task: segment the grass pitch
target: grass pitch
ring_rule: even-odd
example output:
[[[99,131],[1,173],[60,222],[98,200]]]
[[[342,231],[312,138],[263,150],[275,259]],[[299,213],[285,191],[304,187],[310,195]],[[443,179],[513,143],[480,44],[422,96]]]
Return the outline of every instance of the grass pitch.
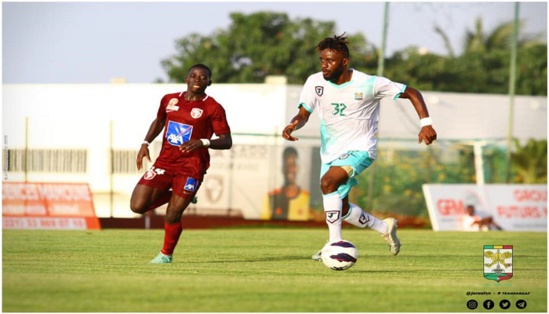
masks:
[[[328,230],[315,228],[270,229],[265,228],[185,230],[174,255],[173,264],[153,265],[147,264],[160,250],[163,238],[163,230],[41,231],[3,230],[3,312],[491,312],[483,308],[483,302],[489,299],[496,305],[492,312],[500,312],[499,303],[506,298],[511,306],[507,312],[547,312],[547,233],[505,232],[468,233],[402,229],[398,232],[403,245],[399,256],[392,256],[382,238],[372,230],[344,229],[344,238],[354,243],[359,251],[359,260],[355,266],[345,271],[332,271],[319,262],[312,261],[309,257],[324,245]],[[483,245],[513,245],[513,278],[499,283],[483,278]],[[466,306],[471,299],[478,302],[478,308],[472,311]],[[527,308],[519,310],[515,307],[518,300],[526,300]]]

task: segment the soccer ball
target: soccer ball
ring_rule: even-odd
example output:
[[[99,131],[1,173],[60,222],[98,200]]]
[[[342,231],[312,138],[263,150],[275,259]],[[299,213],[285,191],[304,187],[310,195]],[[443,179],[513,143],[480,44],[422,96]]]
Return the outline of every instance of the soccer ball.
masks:
[[[357,261],[358,257],[358,251],[354,245],[350,242],[345,240],[334,242],[326,244],[321,253],[321,258],[323,262],[328,268],[339,271],[348,269],[354,265]]]

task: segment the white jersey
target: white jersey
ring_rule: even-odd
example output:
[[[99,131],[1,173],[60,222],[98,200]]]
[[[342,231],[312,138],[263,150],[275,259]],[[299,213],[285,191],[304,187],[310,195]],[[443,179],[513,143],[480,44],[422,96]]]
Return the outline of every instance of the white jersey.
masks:
[[[376,151],[377,141],[375,137],[378,127],[380,99],[388,97],[395,99],[406,89],[406,85],[390,81],[386,78],[368,75],[362,72],[353,69],[351,80],[341,85],[337,85],[325,79],[320,71],[308,77],[299,99],[299,107],[303,106],[309,112],[317,111],[320,119],[321,157],[323,163],[329,163],[348,151],[367,151],[372,159],[376,159]]]

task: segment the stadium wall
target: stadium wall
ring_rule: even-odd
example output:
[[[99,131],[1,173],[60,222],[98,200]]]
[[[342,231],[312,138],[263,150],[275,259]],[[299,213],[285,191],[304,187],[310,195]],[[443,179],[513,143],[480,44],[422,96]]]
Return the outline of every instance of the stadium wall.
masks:
[[[143,171],[139,172],[135,170],[135,156],[142,140],[156,114],[161,97],[165,94],[184,90],[183,84],[119,84],[45,85],[3,84],[3,108],[4,180],[15,182],[89,182],[98,217],[136,217],[128,208],[130,194]],[[296,112],[301,86],[288,85],[276,81],[266,84],[214,84],[208,90],[209,94],[224,105],[233,132],[234,146],[230,151],[212,151],[212,164],[199,195],[199,204],[188,212],[219,213],[233,212],[247,219],[259,219],[263,201],[266,193],[282,184],[281,157],[284,146],[295,145],[302,161],[298,181],[300,185],[311,192],[311,200],[319,197],[317,183],[318,170],[319,120],[313,117],[307,126],[299,131],[300,142],[294,143],[285,142],[279,134]],[[439,136],[439,143],[487,141],[502,141],[507,137],[509,116],[509,101],[507,95],[484,95],[423,92]],[[398,148],[424,150],[425,145],[417,145],[418,118],[408,100],[384,100],[381,107],[379,131],[381,148],[388,149]],[[515,100],[514,125],[513,136],[522,140],[547,138],[547,97],[517,96]],[[160,149],[160,137],[151,146],[153,161]],[[146,162],[145,169],[152,165]]]

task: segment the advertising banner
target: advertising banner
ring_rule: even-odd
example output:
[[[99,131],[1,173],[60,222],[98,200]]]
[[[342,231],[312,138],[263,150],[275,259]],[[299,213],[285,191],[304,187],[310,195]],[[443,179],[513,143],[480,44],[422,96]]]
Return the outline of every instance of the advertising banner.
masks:
[[[496,184],[477,185],[473,184],[425,184],[423,190],[432,226],[435,231],[454,231],[465,230],[463,222],[467,213],[466,207],[471,204],[480,217],[492,217],[493,221],[504,230],[511,231],[547,231],[547,185],[518,185]]]
[[[2,182],[2,207],[3,229],[100,229],[100,224],[95,212],[92,196],[88,184],[84,183],[47,183],[25,182]]]

